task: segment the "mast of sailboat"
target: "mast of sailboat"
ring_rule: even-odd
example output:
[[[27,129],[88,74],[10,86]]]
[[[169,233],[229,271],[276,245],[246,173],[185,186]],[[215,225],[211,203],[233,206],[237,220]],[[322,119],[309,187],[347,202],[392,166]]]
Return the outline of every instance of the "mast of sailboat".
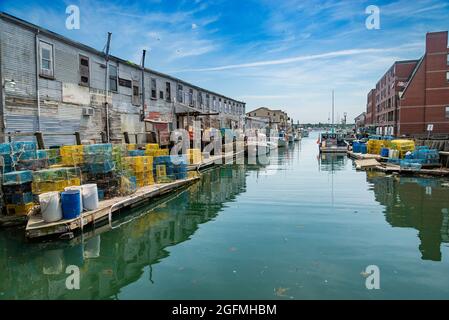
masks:
[[[331,132],[334,133],[335,133],[334,122],[334,90],[332,90],[332,127]]]

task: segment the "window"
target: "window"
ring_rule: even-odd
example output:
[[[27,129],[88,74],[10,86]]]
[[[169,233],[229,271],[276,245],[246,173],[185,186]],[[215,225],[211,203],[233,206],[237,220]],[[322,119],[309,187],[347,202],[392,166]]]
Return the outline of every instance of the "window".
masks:
[[[198,90],[197,96],[197,100],[200,107],[203,107],[203,96],[201,92],[199,91]]]
[[[135,105],[140,105],[140,94],[139,85],[138,81],[134,80],[133,79],[132,92],[133,92],[132,99],[132,104]]]
[[[159,91],[159,99],[163,100],[164,98],[164,92],[163,91]]]
[[[189,102],[189,105],[192,106],[194,105],[193,98],[193,89],[189,89],[189,94],[188,98]]]
[[[155,78],[151,78],[151,99],[157,99],[157,89],[156,80]]]
[[[449,83],[449,72],[446,73],[446,78]]]
[[[177,100],[179,103],[183,103],[183,87],[182,85],[178,85],[177,92]]]
[[[449,106],[446,106],[445,111],[446,120],[447,119],[449,119]]]
[[[80,55],[79,58],[80,58],[79,62],[79,66],[80,80],[79,84],[83,86],[89,86],[89,58],[85,56]]]
[[[117,92],[117,81],[118,77],[117,68],[116,66],[110,64],[109,67],[109,90],[115,92]]]
[[[206,106],[209,110],[210,108],[210,98],[209,94],[206,94]]]
[[[54,64],[53,49],[53,45],[50,44],[42,41],[40,43],[40,75],[42,76],[49,77],[53,77],[54,75]]]
[[[165,92],[166,99],[167,101],[171,101],[171,86],[170,82],[166,82],[166,94]]]
[[[219,98],[218,103],[218,111],[220,112],[224,111],[222,109],[222,102],[221,98]]]
[[[447,54],[447,65],[449,65],[449,54]]]
[[[213,98],[213,110],[216,111],[217,111],[217,103],[215,95]]]

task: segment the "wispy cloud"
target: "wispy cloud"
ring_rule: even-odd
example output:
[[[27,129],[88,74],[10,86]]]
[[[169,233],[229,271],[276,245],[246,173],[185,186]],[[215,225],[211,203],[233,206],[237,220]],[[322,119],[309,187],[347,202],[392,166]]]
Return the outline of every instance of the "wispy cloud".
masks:
[[[339,57],[343,57],[366,54],[377,53],[385,53],[391,51],[396,51],[412,47],[409,45],[401,47],[397,47],[382,49],[375,48],[357,49],[350,49],[324,53],[311,55],[304,55],[293,57],[274,60],[270,60],[253,62],[247,63],[226,65],[222,66],[205,68],[189,69],[174,71],[172,72],[195,72],[216,71],[220,71],[232,69],[252,68],[295,63],[296,62],[300,62],[314,60],[335,58]]]

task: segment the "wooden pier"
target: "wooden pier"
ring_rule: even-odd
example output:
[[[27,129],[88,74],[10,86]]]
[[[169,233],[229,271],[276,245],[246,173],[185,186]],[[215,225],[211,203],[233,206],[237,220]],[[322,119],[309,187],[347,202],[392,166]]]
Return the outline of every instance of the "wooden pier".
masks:
[[[100,202],[98,209],[92,211],[84,212],[78,218],[48,223],[43,220],[41,215],[34,215],[30,216],[25,230],[26,237],[31,239],[40,237],[61,235],[79,230],[90,224],[94,225],[96,223],[108,219],[111,211],[111,214],[123,208],[130,207],[144,201],[147,201],[153,198],[161,196],[170,192],[175,192],[177,189],[185,187],[197,181],[200,177],[196,177],[187,179],[175,181],[170,183],[150,185],[138,189],[134,194],[127,196],[117,197]]]

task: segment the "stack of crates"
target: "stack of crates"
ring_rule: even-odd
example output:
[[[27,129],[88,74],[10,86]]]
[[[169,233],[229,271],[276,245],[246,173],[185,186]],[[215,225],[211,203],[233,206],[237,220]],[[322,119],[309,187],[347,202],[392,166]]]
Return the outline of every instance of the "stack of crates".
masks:
[[[128,153],[129,156],[132,157],[141,156],[145,156],[145,150],[129,150]]]
[[[435,165],[439,164],[439,151],[435,149],[430,149],[426,146],[419,146],[421,147],[417,147],[415,151],[411,154],[411,158],[415,159],[419,159],[423,165]]]
[[[4,143],[0,144],[0,154],[3,158],[4,162],[4,166],[3,171],[7,173],[10,172],[15,171],[16,164],[21,160],[30,160],[38,158],[36,153],[37,147],[35,142],[27,141],[19,142]]]
[[[61,161],[63,165],[68,166],[77,166],[82,164],[84,160],[84,147],[81,145],[70,145],[68,146],[62,146],[60,149]]]
[[[134,175],[137,187],[141,187],[154,184],[153,167],[153,157],[147,156],[137,156],[133,157],[127,157],[123,158],[123,165],[125,173],[123,176],[131,177]]]
[[[37,153],[37,159],[45,159],[47,160],[49,165],[55,165],[61,163],[60,149],[58,148],[52,148],[50,149],[38,150]]]
[[[127,156],[127,151],[128,153],[127,146],[128,145],[122,144],[116,144],[118,145],[113,145],[112,150],[112,157],[114,164],[115,169],[116,167],[116,171],[120,172],[123,168],[122,161],[123,158]]]
[[[84,146],[84,153],[83,176],[86,183],[95,183],[97,186],[100,198],[105,199],[109,199],[118,195],[120,181],[120,177],[116,172],[115,163],[113,155],[113,149],[112,144],[93,144]]]
[[[32,187],[32,171],[18,171],[7,173],[3,176],[3,182],[2,189],[7,212],[8,215],[27,215],[34,206],[33,200]]]
[[[404,158],[407,152],[413,152],[415,149],[415,144],[413,140],[392,140],[391,143],[391,148],[399,151],[399,156],[400,158]]]
[[[62,192],[65,187],[74,186],[81,186],[81,169],[76,167],[65,168],[59,168],[47,169],[36,171],[32,173],[33,179],[32,190],[34,194],[38,194],[55,191]]]
[[[367,153],[370,154],[379,154],[380,156],[382,148],[390,148],[392,145],[390,140],[382,140],[372,139],[367,142]]]
[[[127,144],[126,147],[127,145],[127,149],[128,151],[135,150],[137,149],[137,145],[135,144]]]
[[[154,162],[153,169],[154,176],[157,183],[166,183],[174,181],[176,179],[174,173],[174,165],[172,161],[170,156],[159,156],[154,158]]]
[[[169,150],[167,149],[160,149],[159,145],[155,143],[150,143],[145,145],[145,155],[148,156],[154,157],[167,156],[169,155]]]
[[[202,161],[202,154],[200,149],[187,149],[187,160],[189,164],[200,164]]]

